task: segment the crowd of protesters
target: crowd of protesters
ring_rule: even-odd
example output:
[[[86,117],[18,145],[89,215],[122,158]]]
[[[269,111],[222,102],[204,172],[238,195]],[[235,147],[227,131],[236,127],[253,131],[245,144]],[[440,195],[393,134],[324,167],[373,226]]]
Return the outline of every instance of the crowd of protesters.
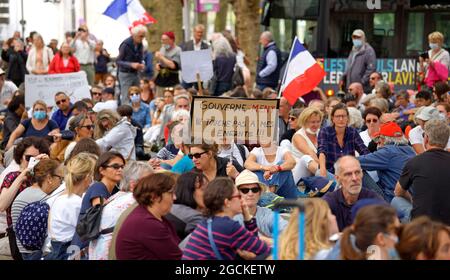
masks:
[[[0,209],[6,218],[6,230],[0,229],[0,238],[8,240],[11,256],[16,260],[105,260],[109,259],[202,260],[268,259],[355,260],[369,259],[398,260],[450,259],[450,88],[448,84],[449,54],[444,48],[444,35],[437,31],[429,35],[429,59],[420,58],[419,88],[397,91],[376,70],[376,55],[362,30],[355,30],[352,35],[353,45],[340,86],[346,95],[327,97],[319,86],[292,105],[284,97],[280,98],[277,138],[254,146],[227,142],[215,143],[190,143],[191,135],[179,135],[184,125],[190,121],[192,98],[202,90],[203,94],[218,97],[276,99],[283,63],[281,53],[269,31],[263,32],[260,37],[262,53],[257,64],[255,85],[251,84],[249,63],[238,42],[228,31],[212,34],[210,44],[204,40],[205,26],[195,26],[192,39],[178,47],[173,31],[162,33],[160,50],[151,54],[146,43],[147,29],[141,25],[131,28],[131,36],[118,46],[119,54],[114,63],[100,41],[83,24],[59,46],[53,41],[47,47],[42,37],[34,31],[24,43],[18,35],[4,42],[1,57],[6,67],[0,70],[0,108],[5,116],[1,120],[3,153],[0,178]],[[40,99],[29,108],[25,106],[25,75],[50,75],[86,71],[92,98],[77,100],[63,92],[54,92],[54,109]],[[214,76],[212,80],[198,84],[188,84],[180,78],[181,51],[196,51],[212,49]],[[304,204],[305,223],[299,228],[300,209],[285,208],[277,225],[274,210],[276,202],[295,199]],[[96,209],[102,209],[98,233],[88,238],[81,230],[85,218]],[[279,238],[278,256],[272,256],[274,238]],[[300,234],[305,236],[304,252],[299,251]]]

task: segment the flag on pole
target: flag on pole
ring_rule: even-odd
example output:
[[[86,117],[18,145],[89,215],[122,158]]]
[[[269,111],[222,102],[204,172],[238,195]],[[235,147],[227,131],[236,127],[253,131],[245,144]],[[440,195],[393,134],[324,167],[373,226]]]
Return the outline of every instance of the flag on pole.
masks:
[[[153,24],[157,22],[155,19],[148,14],[142,5],[139,0],[114,0],[107,8],[103,14],[104,15],[114,19],[129,27],[130,29],[138,25],[142,25]]]
[[[281,92],[291,105],[295,104],[299,97],[304,96],[315,88],[321,81],[325,77],[326,73],[322,67],[318,64],[314,58],[305,48],[296,37],[294,40],[285,73],[281,88]]]

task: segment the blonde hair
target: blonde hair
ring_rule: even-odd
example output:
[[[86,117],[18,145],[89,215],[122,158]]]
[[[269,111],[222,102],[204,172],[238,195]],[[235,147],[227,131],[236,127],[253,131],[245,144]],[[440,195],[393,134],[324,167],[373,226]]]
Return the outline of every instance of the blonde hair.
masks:
[[[437,41],[440,46],[442,46],[442,45],[444,41],[444,35],[440,32],[436,31],[431,33],[428,35],[428,40],[431,41]]]
[[[378,98],[378,97],[369,101],[369,107],[375,107],[379,109],[383,113],[387,113],[389,109],[389,104],[387,100],[383,98]]]
[[[69,194],[74,194],[74,186],[78,184],[83,181],[87,177],[93,177],[95,165],[97,160],[97,156],[93,154],[83,152],[83,153],[78,154],[69,160],[67,164],[66,169],[65,179],[66,189]]]
[[[308,107],[304,109],[300,115],[297,122],[299,127],[304,127],[308,120],[313,116],[319,116],[320,118],[320,122],[322,122],[323,116],[322,112],[316,108]]]
[[[42,100],[39,100],[35,101],[32,108],[33,108],[33,112],[34,110],[36,106],[36,105],[40,105],[44,107],[46,111],[47,109],[47,104]]]
[[[121,116],[115,111],[107,109],[105,109],[100,111],[97,115],[96,122],[94,130],[94,139],[99,139],[103,137],[106,132],[106,129],[102,126],[101,121],[106,118],[112,122],[112,126],[114,126],[121,120]]]
[[[312,259],[320,250],[329,248],[332,246],[329,240],[329,236],[330,232],[328,218],[328,213],[330,209],[326,201],[319,198],[310,198],[305,200],[305,209],[306,214],[305,221],[305,259]],[[299,246],[298,241],[298,227],[299,229],[298,220],[299,211],[295,210],[291,215],[288,225],[284,232],[281,234],[280,241],[280,260],[296,260],[299,254],[298,249]]]

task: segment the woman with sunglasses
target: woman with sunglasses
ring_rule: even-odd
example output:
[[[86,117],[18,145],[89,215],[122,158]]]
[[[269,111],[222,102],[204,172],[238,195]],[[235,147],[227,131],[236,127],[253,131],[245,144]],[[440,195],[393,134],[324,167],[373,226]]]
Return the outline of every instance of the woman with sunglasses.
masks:
[[[291,109],[289,113],[289,125],[290,129],[285,132],[282,136],[280,140],[280,146],[285,146],[290,148],[291,144],[292,138],[296,132],[301,128],[298,124],[298,119],[303,110],[303,108],[294,108],[296,109]]]
[[[6,221],[10,238],[14,237],[12,234],[13,230],[12,225],[11,206],[14,200],[22,191],[31,186],[33,182],[29,174],[30,169],[28,168],[31,158],[34,158],[38,160],[47,158],[50,152],[48,142],[43,139],[35,137],[29,137],[22,140],[14,149],[14,160],[2,173],[0,192],[0,212],[6,211]],[[18,250],[12,250],[11,252],[14,259],[21,259],[21,256]],[[11,239],[10,246],[15,246],[15,241]]]
[[[369,107],[364,111],[363,118],[367,127],[368,128],[360,133],[361,138],[366,146],[369,147],[370,142],[374,139],[376,134],[380,131],[381,119],[382,111],[375,107]]]
[[[195,166],[195,170],[203,174],[210,181],[217,177],[224,177],[229,176],[234,180],[239,174],[243,169],[235,159],[231,160],[226,158],[217,157],[218,147],[216,144],[210,144],[202,143],[200,144],[192,144],[188,145],[190,152],[188,155],[192,160]]]
[[[175,190],[175,196],[176,198],[170,212],[166,217],[174,226],[178,236],[181,240],[183,239],[194,230],[198,223],[204,219],[204,217],[202,213],[205,209],[203,197],[208,183],[208,181],[203,174],[196,172],[189,172],[184,174],[183,174],[178,177]]]
[[[155,173],[139,180],[133,192],[133,195],[139,205],[131,211],[118,230],[115,246],[115,252],[118,260],[181,260],[182,253],[178,246],[180,240],[173,226],[165,217],[171,210],[175,196],[175,187],[176,181],[174,177],[168,174],[160,173]]]
[[[68,256],[67,248],[71,245],[78,221],[78,216],[82,207],[83,195],[91,184],[93,180],[94,169],[97,158],[95,155],[87,153],[80,153],[72,158],[66,165],[66,174],[64,179],[65,185],[65,190],[54,199],[50,206],[48,230],[48,236],[51,241],[51,252],[44,257],[47,260],[66,260]]]
[[[95,126],[94,125],[88,115],[82,114],[72,118],[69,123],[69,130],[75,133],[75,140],[68,144],[64,151],[64,160],[67,160],[70,154],[75,146],[79,141],[83,139],[88,138],[92,139]]]
[[[241,195],[231,179],[227,178],[216,178],[208,184],[204,193],[204,201],[206,208],[208,219],[201,221],[193,232],[183,251],[183,260],[234,260],[238,255],[264,255],[268,255],[270,248],[266,243],[258,238],[258,231],[256,219],[250,214],[247,206],[241,198]],[[244,219],[244,226],[233,220],[233,217],[242,212]]]
[[[50,134],[59,134],[60,130],[58,124],[54,121],[49,119],[47,112],[47,104],[41,100],[37,100],[33,105],[33,109],[32,118],[22,121],[12,133],[8,142],[6,146],[6,150],[9,150],[14,144],[14,143],[18,138],[23,137],[23,138],[31,136],[42,137],[42,138],[46,137]]]
[[[99,204],[103,204],[113,195],[118,191],[118,185],[123,177],[123,172],[126,162],[124,158],[120,153],[114,152],[105,152],[97,160],[94,171],[94,177],[95,183],[90,186],[84,194],[80,210],[80,216],[85,213],[90,208]],[[79,246],[81,250],[85,248],[90,244],[87,242],[82,242],[79,237],[75,232],[72,244]]]
[[[258,203],[263,193],[267,192],[267,186],[259,182],[257,175],[248,170],[245,170],[240,173],[235,182],[236,186],[239,191],[243,201],[244,201],[248,208],[250,215],[256,218],[256,222],[258,227],[259,233],[261,233],[260,238],[264,237],[268,238],[272,237],[274,221],[273,221],[274,213],[268,208],[258,206]],[[281,219],[279,223],[279,234],[287,227],[287,220]],[[238,214],[233,219],[237,221],[242,225],[244,225],[244,219],[242,214]]]
[[[141,100],[141,90],[138,86],[133,86],[128,89],[128,96],[131,102],[131,105],[133,109],[132,119],[139,124],[142,128],[143,129],[148,129],[151,125],[150,106],[145,103]]]

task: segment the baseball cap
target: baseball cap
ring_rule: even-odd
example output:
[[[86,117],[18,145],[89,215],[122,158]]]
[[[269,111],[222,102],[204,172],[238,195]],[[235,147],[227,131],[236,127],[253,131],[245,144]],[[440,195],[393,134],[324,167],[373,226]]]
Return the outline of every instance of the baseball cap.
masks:
[[[393,137],[399,137],[403,136],[403,134],[402,130],[398,124],[394,122],[389,122],[381,125],[380,130],[379,132],[375,133],[374,137],[382,136]]]
[[[364,31],[360,29],[357,29],[353,31],[352,36],[363,37],[361,38],[365,37],[365,35]]]
[[[416,118],[424,121],[428,121],[432,119],[439,119],[440,117],[439,112],[435,107],[431,106],[427,106],[422,108],[421,109],[415,117]]]
[[[258,184],[263,192],[266,191],[267,187],[266,185],[260,182],[257,175],[249,170],[246,169],[243,171],[236,177],[235,182],[236,187],[239,188],[239,186],[247,184]]]
[[[104,88],[102,92],[102,93],[106,93],[114,95],[115,93],[114,89],[110,87],[106,87],[108,88]]]

